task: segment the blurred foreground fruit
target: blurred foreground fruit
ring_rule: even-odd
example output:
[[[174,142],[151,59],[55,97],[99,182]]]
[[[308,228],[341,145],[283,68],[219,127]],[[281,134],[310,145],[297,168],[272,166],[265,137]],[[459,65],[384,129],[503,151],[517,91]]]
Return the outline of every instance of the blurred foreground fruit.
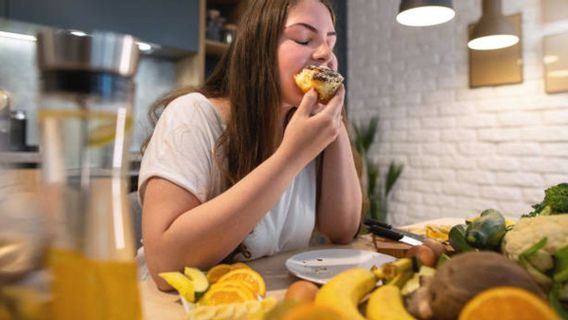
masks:
[[[366,310],[366,317],[370,320],[410,320],[415,319],[406,311],[400,290],[396,285],[385,285],[378,288],[371,293]]]
[[[360,300],[375,287],[376,281],[375,275],[369,270],[361,268],[352,268],[344,271],[335,276],[320,289],[316,296],[315,304],[321,306],[327,306],[333,308],[342,313],[344,318],[352,320],[360,319],[361,320],[366,319],[358,312],[358,305]]]
[[[468,302],[460,314],[459,320],[493,320],[498,318],[500,320],[530,320],[534,319],[545,320],[560,320],[560,318],[549,305],[537,296],[530,292],[525,290],[513,287],[499,287],[487,290],[481,293]]]
[[[314,283],[307,281],[303,280],[299,280],[291,284],[288,288],[285,295],[284,300],[295,300],[299,302],[313,302],[319,289]]]
[[[311,303],[306,303],[308,304],[303,304],[293,309],[287,313],[282,319],[285,320],[343,320],[349,320],[349,318],[345,318],[343,314],[334,308],[328,306],[322,305],[318,305]]]
[[[230,320],[236,319],[257,320],[263,320],[265,315],[273,308],[276,303],[276,298],[270,297],[261,301],[253,300],[247,301],[243,303],[235,303],[215,305],[211,306],[199,305],[190,311],[187,319],[192,320],[209,320],[214,319],[219,320],[223,319]]]

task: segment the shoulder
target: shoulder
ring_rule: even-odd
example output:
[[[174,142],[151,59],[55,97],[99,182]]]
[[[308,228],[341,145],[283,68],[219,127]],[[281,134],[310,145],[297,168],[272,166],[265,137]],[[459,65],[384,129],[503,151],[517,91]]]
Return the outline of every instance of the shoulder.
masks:
[[[178,124],[183,124],[185,125],[203,123],[216,123],[218,117],[214,108],[210,101],[203,95],[200,93],[195,92],[187,94],[178,97],[168,104],[160,117],[159,122],[165,122],[169,128]]]

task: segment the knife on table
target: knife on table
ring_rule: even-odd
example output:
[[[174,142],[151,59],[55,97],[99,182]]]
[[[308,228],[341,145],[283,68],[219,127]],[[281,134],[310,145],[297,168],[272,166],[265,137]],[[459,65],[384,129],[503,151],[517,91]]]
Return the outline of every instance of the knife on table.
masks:
[[[390,225],[376,220],[367,219],[365,222],[371,232],[376,235],[393,240],[405,243],[414,246],[423,244],[424,237],[420,235],[415,234],[394,228]]]

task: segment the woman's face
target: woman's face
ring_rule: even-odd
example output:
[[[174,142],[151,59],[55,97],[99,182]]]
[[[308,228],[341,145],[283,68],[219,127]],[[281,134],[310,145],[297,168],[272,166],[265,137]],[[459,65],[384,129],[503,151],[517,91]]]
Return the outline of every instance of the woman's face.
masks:
[[[286,21],[278,44],[277,55],[280,78],[280,88],[285,106],[298,106],[304,94],[294,83],[293,76],[309,65],[325,66],[337,71],[337,61],[333,51],[336,40],[336,34],[331,15],[327,7],[318,0],[300,0],[297,4],[289,8]]]

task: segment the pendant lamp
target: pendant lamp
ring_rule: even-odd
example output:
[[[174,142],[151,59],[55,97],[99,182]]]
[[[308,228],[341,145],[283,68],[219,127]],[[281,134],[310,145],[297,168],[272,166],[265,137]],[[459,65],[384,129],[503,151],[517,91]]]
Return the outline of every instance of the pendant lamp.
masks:
[[[401,0],[398,14],[396,20],[402,25],[419,27],[424,26],[430,26],[444,23],[450,20],[455,16],[455,12],[453,8],[452,0]]]
[[[468,48],[475,50],[492,50],[499,49],[515,45],[519,40],[512,25],[502,13],[502,5],[501,0],[483,0],[482,5],[482,16],[474,28],[471,39],[468,43]]]

